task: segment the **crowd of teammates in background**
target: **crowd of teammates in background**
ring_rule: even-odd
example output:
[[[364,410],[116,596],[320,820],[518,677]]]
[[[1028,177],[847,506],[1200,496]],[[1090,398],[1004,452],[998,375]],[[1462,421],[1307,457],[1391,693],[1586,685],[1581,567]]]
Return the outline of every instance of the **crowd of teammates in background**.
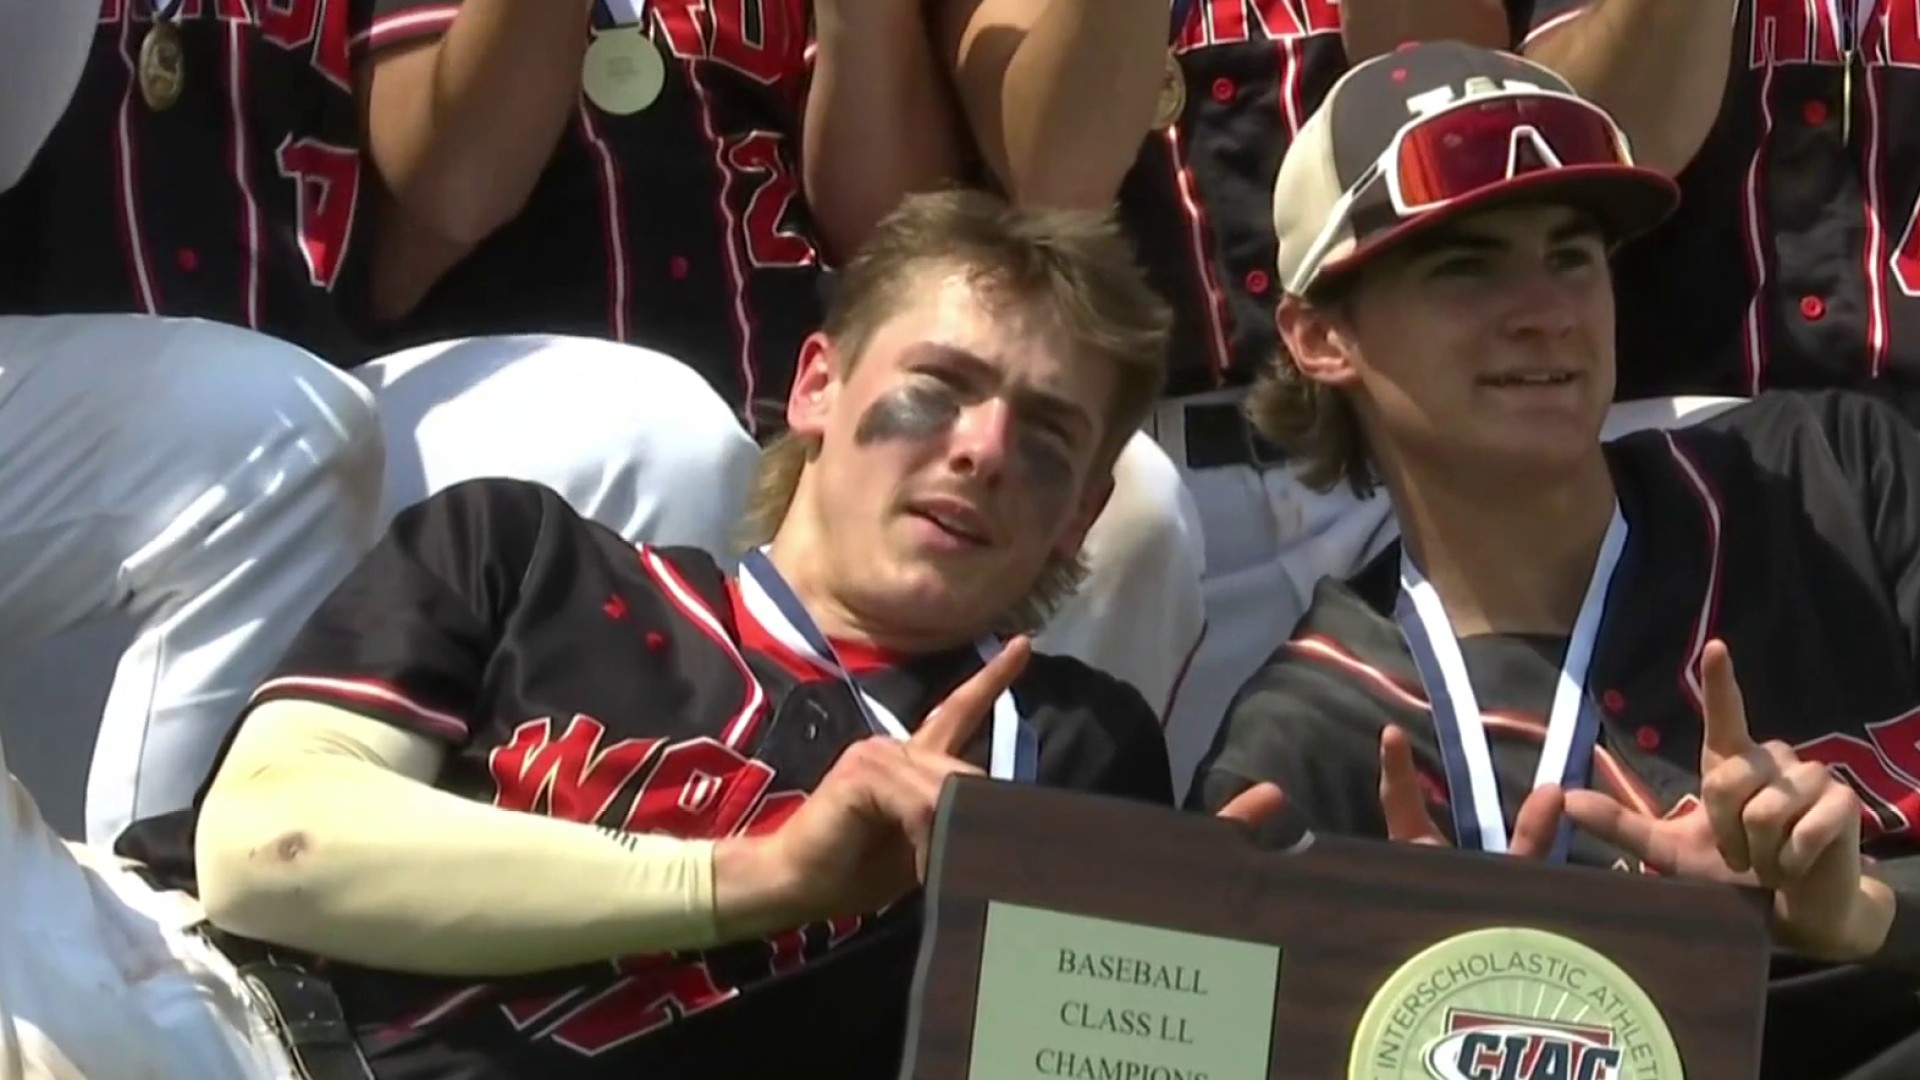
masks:
[[[1679,215],[1619,253],[1622,378],[1610,430],[1696,421],[1769,387],[1843,386],[1890,398],[1909,418],[1920,295],[1920,129],[1905,123],[1920,65],[1920,15],[1900,0],[1591,0],[935,0],[602,1],[557,12],[535,2],[112,0],[36,6],[16,41],[40,40],[82,6],[94,21],[89,56],[40,49],[15,65],[33,78],[14,112],[60,122],[1,210],[8,316],[0,324],[0,642],[46,635],[104,608],[129,610],[143,629],[120,663],[89,782],[89,837],[109,842],[130,820],[186,806],[245,698],[312,610],[400,511],[467,478],[501,475],[536,481],[630,541],[695,544],[728,558],[731,509],[741,503],[838,265],[906,193],[956,182],[990,185],[1024,206],[1118,206],[1175,321],[1166,397],[1116,464],[1115,492],[1088,537],[1090,577],[1036,646],[1081,657],[1133,684],[1163,716],[1178,791],[1212,742],[1232,696],[1290,632],[1320,579],[1351,574],[1395,539],[1388,499],[1314,487],[1244,417],[1245,392],[1277,351],[1271,181],[1289,143],[1351,62],[1415,38],[1452,38],[1523,50],[1616,114],[1646,163],[1680,177]],[[1865,726],[1840,740],[1853,781],[1892,809],[1888,842],[1903,842],[1920,798],[1901,749]]]

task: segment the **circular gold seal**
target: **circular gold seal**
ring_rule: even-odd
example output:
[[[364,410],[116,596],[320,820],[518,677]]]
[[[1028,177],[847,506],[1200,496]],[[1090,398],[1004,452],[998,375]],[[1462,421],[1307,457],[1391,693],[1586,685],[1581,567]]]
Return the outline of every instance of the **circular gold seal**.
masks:
[[[1502,927],[1471,931],[1434,944],[1403,965],[1379,990],[1360,1021],[1352,1047],[1347,1080],[1683,1080],[1682,1066],[1671,1033],[1654,1003],[1622,969],[1596,951],[1571,939],[1536,929]]]
[[[1186,77],[1176,52],[1168,51],[1152,126],[1157,130],[1166,130],[1181,119],[1187,102]]]
[[[163,111],[172,107],[180,97],[184,81],[184,53],[179,31],[171,21],[161,20],[154,23],[144,37],[139,50],[137,74],[143,100],[153,111]]]
[[[630,115],[646,110],[659,96],[664,86],[666,74],[665,62],[657,48],[638,24],[597,32],[586,53],[583,65],[582,84],[586,96],[599,110],[614,115]]]

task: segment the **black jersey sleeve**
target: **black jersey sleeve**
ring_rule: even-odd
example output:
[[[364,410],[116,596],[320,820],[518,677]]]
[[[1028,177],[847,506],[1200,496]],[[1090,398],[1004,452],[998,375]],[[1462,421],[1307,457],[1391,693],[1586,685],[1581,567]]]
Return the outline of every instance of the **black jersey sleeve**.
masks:
[[[1378,802],[1380,732],[1391,719],[1384,707],[1329,668],[1284,648],[1245,685],[1232,705],[1210,751],[1201,762],[1188,795],[1188,807],[1213,812],[1259,782],[1276,784],[1287,798],[1282,818],[1262,830],[1265,839],[1285,841],[1305,828],[1350,836],[1386,838],[1386,824]]]
[[[1822,391],[1807,396],[1844,475],[1857,493],[1876,561],[1906,634],[1916,691],[1920,693],[1920,436],[1900,412],[1876,398],[1843,391]],[[1883,966],[1920,974],[1920,855],[1906,854],[1880,859],[1871,870],[1898,894],[1900,914],[1877,961]]]
[[[1842,391],[1818,391],[1805,396],[1838,462],[1840,470],[1857,495],[1874,558],[1906,634],[1908,653],[1915,659],[1916,691],[1920,691],[1920,435],[1895,408],[1869,396]]]
[[[482,680],[531,564],[535,544],[550,517],[570,512],[555,493],[533,484],[489,478],[451,487],[400,514],[385,536],[309,618],[274,673],[256,692],[248,708],[269,701],[293,698],[323,702],[455,744],[464,744]]]
[[[1066,722],[1050,724],[1041,731],[1039,774],[1050,785],[1171,806],[1174,802],[1168,753],[1156,714],[1135,688],[1072,659],[1049,657],[1045,660],[1054,670],[1046,677],[1048,696],[1059,704],[1055,714]]]

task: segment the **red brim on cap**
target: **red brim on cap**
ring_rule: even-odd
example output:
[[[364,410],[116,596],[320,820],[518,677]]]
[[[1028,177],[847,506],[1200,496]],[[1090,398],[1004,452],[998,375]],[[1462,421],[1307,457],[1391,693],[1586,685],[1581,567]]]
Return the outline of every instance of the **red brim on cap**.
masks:
[[[1323,263],[1316,276],[1321,280],[1347,275],[1410,238],[1467,215],[1517,204],[1534,203],[1569,204],[1593,215],[1614,245],[1650,232],[1670,216],[1680,201],[1680,190],[1673,180],[1659,172],[1635,166],[1603,164],[1542,169],[1490,186],[1426,212],[1417,213],[1388,228],[1367,235],[1340,258]]]

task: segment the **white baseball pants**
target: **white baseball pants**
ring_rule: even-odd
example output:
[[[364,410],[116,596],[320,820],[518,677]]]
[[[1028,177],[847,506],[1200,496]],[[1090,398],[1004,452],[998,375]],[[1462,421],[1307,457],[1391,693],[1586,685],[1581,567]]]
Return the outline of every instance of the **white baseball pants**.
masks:
[[[5,767],[4,749],[0,749],[0,941],[0,1080],[297,1080],[286,1051],[231,963],[191,928],[202,922],[197,905],[184,895],[157,893],[101,849],[67,844],[44,823],[33,800]]]
[[[1037,651],[1075,657],[1136,687],[1163,722],[1201,639],[1205,616],[1200,588],[1203,554],[1199,512],[1171,459],[1145,434],[1134,435],[1115,464],[1113,493],[1082,548],[1090,571],[1078,592],[1056,612],[1033,645]]]
[[[179,614],[140,635],[125,656],[101,725],[88,789],[87,838],[108,844],[131,819],[188,806],[241,704],[302,621],[370,546],[395,513],[454,483],[484,476],[511,476],[552,486],[578,510],[638,542],[695,545],[729,557],[729,535],[750,484],[757,448],[728,408],[696,372],[659,353],[592,339],[502,336],[412,348],[344,375],[281,343],[212,324],[130,319],[45,320],[36,338],[0,349],[0,640],[55,631],[97,610],[163,595]],[[121,540],[90,523],[93,506],[140,509],[165,541],[124,570],[117,563],[148,547],[138,536]],[[136,382],[120,372],[140,356],[176,357],[221,353],[193,370]],[[32,677],[80,678],[112,667],[105,656],[68,656],[45,648],[57,665]],[[250,499],[264,507],[222,527],[219,547],[191,548],[198,537]],[[83,714],[44,719],[71,729],[45,738],[77,738],[92,722]],[[118,576],[149,586],[131,601],[111,588]],[[245,482],[234,482],[205,463],[229,463]],[[62,692],[79,712],[99,697]],[[96,635],[74,635],[75,647],[102,647]],[[11,356],[34,356],[33,381]],[[183,543],[196,553],[186,567],[173,552]],[[72,433],[91,432],[111,445],[98,447]],[[33,718],[8,719],[15,738]]]
[[[356,382],[301,349],[248,331],[204,321],[116,315],[0,318],[0,652],[42,641],[98,614],[119,610],[138,627],[131,646],[120,658],[99,726],[88,784],[86,835],[108,844],[134,817],[186,807],[243,702],[316,603],[371,543],[378,526],[381,443],[370,396]],[[10,731],[76,719],[13,716]]]
[[[635,542],[700,547],[728,564],[736,551],[732,535],[745,504],[758,457],[758,447],[728,406],[696,370],[662,353],[604,340],[543,335],[468,338],[413,348],[371,362],[353,371],[373,392],[387,441],[385,519],[438,491],[467,480],[495,476],[538,482],[558,492],[576,511]]]

